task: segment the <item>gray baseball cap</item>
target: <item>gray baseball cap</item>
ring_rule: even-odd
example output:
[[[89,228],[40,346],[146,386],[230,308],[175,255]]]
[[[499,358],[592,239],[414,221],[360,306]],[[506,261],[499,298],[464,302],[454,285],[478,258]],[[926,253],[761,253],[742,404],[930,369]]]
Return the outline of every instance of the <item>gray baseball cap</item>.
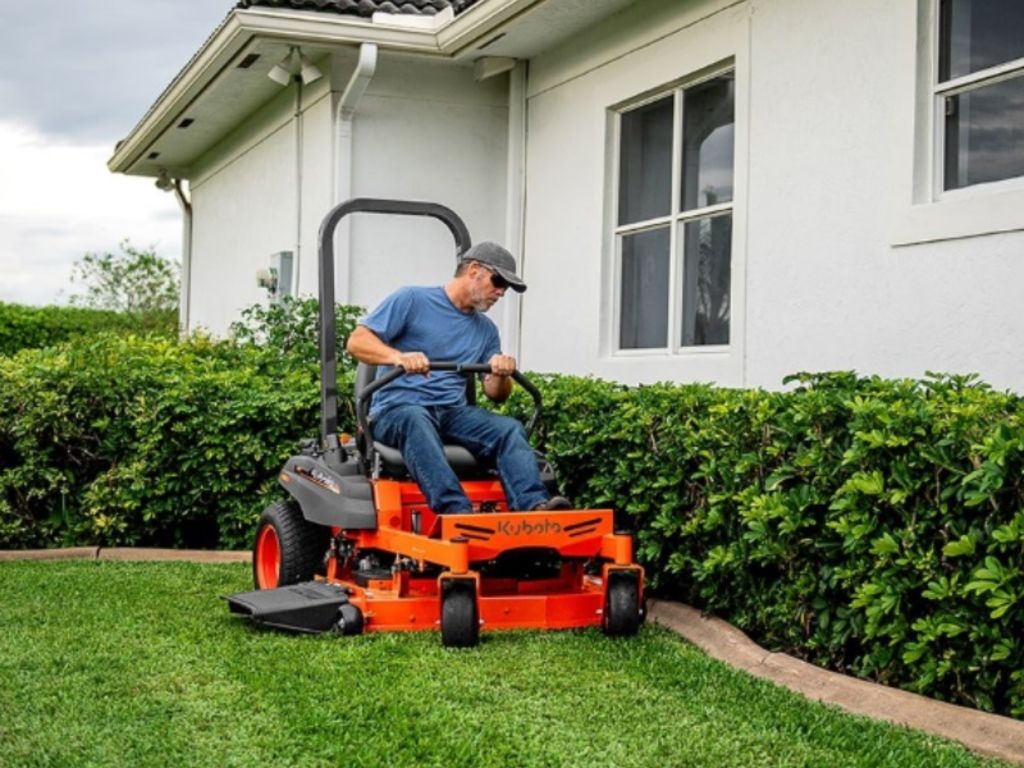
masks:
[[[527,289],[527,285],[517,276],[517,269],[516,260],[509,251],[494,242],[484,241],[472,246],[459,258],[461,263],[476,261],[501,276],[513,290],[522,293]]]

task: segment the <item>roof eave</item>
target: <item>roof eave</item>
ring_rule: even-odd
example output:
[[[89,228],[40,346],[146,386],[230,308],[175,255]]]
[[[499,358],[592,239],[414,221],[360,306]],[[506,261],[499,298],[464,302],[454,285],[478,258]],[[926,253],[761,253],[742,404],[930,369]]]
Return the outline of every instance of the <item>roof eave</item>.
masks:
[[[118,144],[108,163],[109,171],[126,173],[138,162],[148,148],[203,91],[224,68],[255,38],[284,39],[297,44],[325,43],[337,44],[371,42],[388,49],[427,54],[439,54],[436,37],[433,32],[371,24],[367,21],[340,17],[326,17],[322,14],[257,10],[235,10],[171,84],[128,136]]]
[[[376,23],[357,17],[333,16],[315,12],[274,9],[235,9],[230,14],[125,139],[119,142],[107,165],[111,172],[129,173],[155,141],[254,38],[280,39],[299,44],[347,44],[374,43],[387,50],[451,58],[466,50],[505,22],[523,13],[545,0],[487,0],[472,7],[439,30],[420,29]]]

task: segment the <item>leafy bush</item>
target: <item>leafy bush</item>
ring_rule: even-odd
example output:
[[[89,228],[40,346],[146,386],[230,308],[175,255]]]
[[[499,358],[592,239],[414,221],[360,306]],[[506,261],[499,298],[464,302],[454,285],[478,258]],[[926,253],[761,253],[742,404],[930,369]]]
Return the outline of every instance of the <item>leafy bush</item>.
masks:
[[[319,377],[317,300],[308,298],[249,308],[234,328],[235,342],[218,342],[196,336],[184,344],[161,339],[99,334],[49,349],[27,350],[10,359],[0,358],[0,546],[30,547],[77,543],[247,547],[257,513],[277,492],[276,473],[301,439],[318,434]],[[340,350],[362,311],[359,307],[336,306]],[[338,355],[340,391],[350,391],[354,367],[346,352]],[[339,417],[343,428],[354,431],[354,410],[340,402]],[[92,310],[66,310],[71,313],[96,313]]]
[[[314,297],[297,298],[285,295],[279,302],[268,304],[255,304],[242,311],[240,320],[231,324],[230,330],[233,338],[243,344],[253,344],[266,347],[301,364],[319,365],[319,301]],[[337,304],[335,313],[337,346],[336,353],[340,369],[353,366],[354,362],[345,349],[345,345],[358,320],[366,311],[361,307]]]
[[[178,313],[180,274],[180,264],[162,258],[152,249],[140,249],[133,246],[127,239],[119,243],[119,252],[88,253],[75,263],[72,272],[72,282],[82,284],[86,291],[70,296],[71,305],[121,312],[132,319],[133,329],[141,333],[160,331],[176,324]]]
[[[72,307],[32,307],[14,304],[0,303],[0,355],[11,355],[21,349],[51,346],[77,337],[106,332],[125,333],[148,330],[158,335],[170,337],[177,332],[177,313],[165,315],[160,323],[155,323],[144,329],[137,322],[135,318],[120,312]]]
[[[275,491],[275,474],[300,438],[316,433],[318,390],[314,369],[293,365],[263,348],[197,340],[187,343],[106,335],[59,347],[25,351],[12,358],[0,358],[0,546],[46,546],[76,543],[247,547],[255,512]]]

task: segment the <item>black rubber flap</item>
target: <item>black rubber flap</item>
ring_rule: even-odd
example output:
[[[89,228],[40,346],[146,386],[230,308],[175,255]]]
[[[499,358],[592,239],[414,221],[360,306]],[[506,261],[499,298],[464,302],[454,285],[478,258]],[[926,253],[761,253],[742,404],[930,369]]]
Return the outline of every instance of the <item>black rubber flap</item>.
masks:
[[[337,622],[340,607],[348,601],[347,593],[342,587],[320,582],[307,582],[299,584],[271,589],[239,593],[225,597],[232,612],[249,617],[257,624],[296,632],[317,633],[331,630]]]

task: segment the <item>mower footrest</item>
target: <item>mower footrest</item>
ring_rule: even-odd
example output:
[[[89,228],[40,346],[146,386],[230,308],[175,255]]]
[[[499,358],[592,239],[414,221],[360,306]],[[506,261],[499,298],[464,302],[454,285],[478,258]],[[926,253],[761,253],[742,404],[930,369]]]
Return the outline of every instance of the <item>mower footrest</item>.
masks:
[[[340,586],[319,582],[306,582],[277,588],[246,592],[225,596],[232,612],[246,616],[259,625],[306,633],[319,633],[334,629],[338,622],[341,607],[349,602],[346,590]]]

